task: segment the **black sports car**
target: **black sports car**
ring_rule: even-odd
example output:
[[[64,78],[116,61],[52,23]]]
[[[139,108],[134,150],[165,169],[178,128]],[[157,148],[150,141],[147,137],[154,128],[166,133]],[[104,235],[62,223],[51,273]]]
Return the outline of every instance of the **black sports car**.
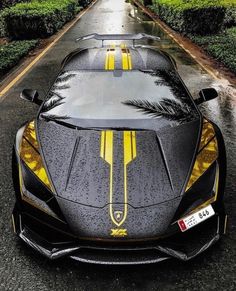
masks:
[[[67,56],[55,81],[44,101],[40,100],[36,91],[24,89],[20,96],[41,106],[37,116],[18,130],[13,152],[13,178],[16,196],[16,202],[12,217],[14,230],[21,239],[43,255],[51,259],[67,256],[79,261],[106,264],[139,264],[157,262],[174,257],[183,260],[189,260],[205,250],[219,239],[224,232],[227,218],[223,204],[226,170],[226,162],[224,142],[219,128],[211,121],[203,116],[196,105],[217,97],[217,92],[211,88],[201,90],[197,101],[193,99],[178,74],[175,62],[170,55],[152,46],[136,45],[136,41],[140,39],[158,40],[157,37],[144,34],[130,35],[102,35],[94,34],[78,39],[83,40],[95,39],[103,41],[101,47],[76,50]],[[103,42],[108,40],[112,41],[125,40],[132,40],[134,45],[128,46],[124,44],[104,46]]]

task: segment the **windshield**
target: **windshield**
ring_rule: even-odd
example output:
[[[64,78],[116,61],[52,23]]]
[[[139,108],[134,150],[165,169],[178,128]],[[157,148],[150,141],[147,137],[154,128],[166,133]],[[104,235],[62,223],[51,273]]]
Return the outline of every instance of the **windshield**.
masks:
[[[146,72],[142,71],[70,71],[63,73],[59,76],[51,90],[47,99],[42,108],[41,115],[49,118],[53,116],[54,119],[67,119],[81,121],[86,120],[91,122],[100,121],[129,121],[153,119],[163,119],[163,122],[168,121],[182,122],[191,120],[197,116],[197,112],[194,105],[177,74],[173,71],[151,71]]]

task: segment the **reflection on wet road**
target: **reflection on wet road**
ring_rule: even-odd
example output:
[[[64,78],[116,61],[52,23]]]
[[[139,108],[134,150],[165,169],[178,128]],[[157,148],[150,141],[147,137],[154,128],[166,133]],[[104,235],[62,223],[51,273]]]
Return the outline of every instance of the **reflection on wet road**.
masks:
[[[161,37],[161,42],[155,43],[149,40],[149,44],[157,46],[171,54],[177,62],[179,73],[195,99],[196,98],[200,89],[210,87],[214,87],[219,93],[219,98],[216,99],[202,105],[200,108],[204,115],[216,123],[221,129],[225,139],[228,162],[228,176],[225,197],[227,210],[231,218],[230,228],[235,237],[235,230],[236,226],[235,224],[236,216],[234,211],[236,204],[235,198],[236,192],[235,188],[236,184],[236,105],[236,88],[225,79],[215,79],[199,66],[194,59],[190,56],[176,43],[156,24],[151,21],[136,8],[132,6],[130,16],[135,20],[139,22],[145,32],[157,35]]]
[[[123,0],[99,0],[82,18],[78,23],[63,36],[60,40],[23,78],[16,86],[9,91],[5,97],[0,100],[0,136],[1,140],[0,151],[0,253],[0,290],[29,290],[29,285],[31,290],[135,290],[214,290],[218,288],[226,290],[235,290],[236,286],[235,272],[236,238],[236,214],[235,210],[236,198],[235,182],[236,178],[236,91],[226,80],[215,80],[208,74],[153,22],[147,17],[138,12],[133,6]],[[195,98],[201,88],[212,86],[220,90],[220,98],[211,101],[201,106],[201,110],[221,128],[225,138],[228,160],[228,177],[226,191],[226,207],[230,217],[228,234],[222,241],[202,256],[189,263],[185,264],[175,261],[167,262],[159,265],[136,267],[116,267],[112,268],[82,264],[76,265],[68,260],[49,263],[19,242],[12,233],[10,223],[10,216],[14,201],[11,177],[11,149],[16,131],[20,124],[33,117],[37,109],[35,105],[19,100],[19,92],[24,88],[33,88],[39,90],[42,97],[48,90],[56,76],[63,57],[79,45],[74,41],[77,37],[94,32],[101,33],[132,33],[143,32],[161,36],[161,42],[155,42],[149,41],[148,44],[155,45],[165,50],[173,55],[177,62],[180,74]],[[96,41],[92,40],[81,44],[82,46],[95,45]]]

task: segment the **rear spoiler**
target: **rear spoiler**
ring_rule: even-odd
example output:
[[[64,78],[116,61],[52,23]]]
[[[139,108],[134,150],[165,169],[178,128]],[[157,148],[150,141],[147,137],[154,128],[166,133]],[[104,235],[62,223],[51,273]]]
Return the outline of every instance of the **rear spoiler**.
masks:
[[[135,45],[135,41],[145,39],[149,39],[157,41],[160,41],[160,37],[143,33],[133,34],[101,34],[93,33],[95,34],[91,34],[80,37],[76,39],[77,42],[82,41],[93,39],[102,41],[102,47],[104,41],[111,40],[115,41],[118,40],[133,41],[133,46]]]

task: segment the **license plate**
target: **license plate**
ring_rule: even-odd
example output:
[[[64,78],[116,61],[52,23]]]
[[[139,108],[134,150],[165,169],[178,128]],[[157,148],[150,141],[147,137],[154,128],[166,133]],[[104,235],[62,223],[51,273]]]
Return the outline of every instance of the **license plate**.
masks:
[[[210,205],[206,207],[178,221],[178,225],[179,225],[181,231],[183,232],[195,226],[211,217],[215,214],[213,207]]]

